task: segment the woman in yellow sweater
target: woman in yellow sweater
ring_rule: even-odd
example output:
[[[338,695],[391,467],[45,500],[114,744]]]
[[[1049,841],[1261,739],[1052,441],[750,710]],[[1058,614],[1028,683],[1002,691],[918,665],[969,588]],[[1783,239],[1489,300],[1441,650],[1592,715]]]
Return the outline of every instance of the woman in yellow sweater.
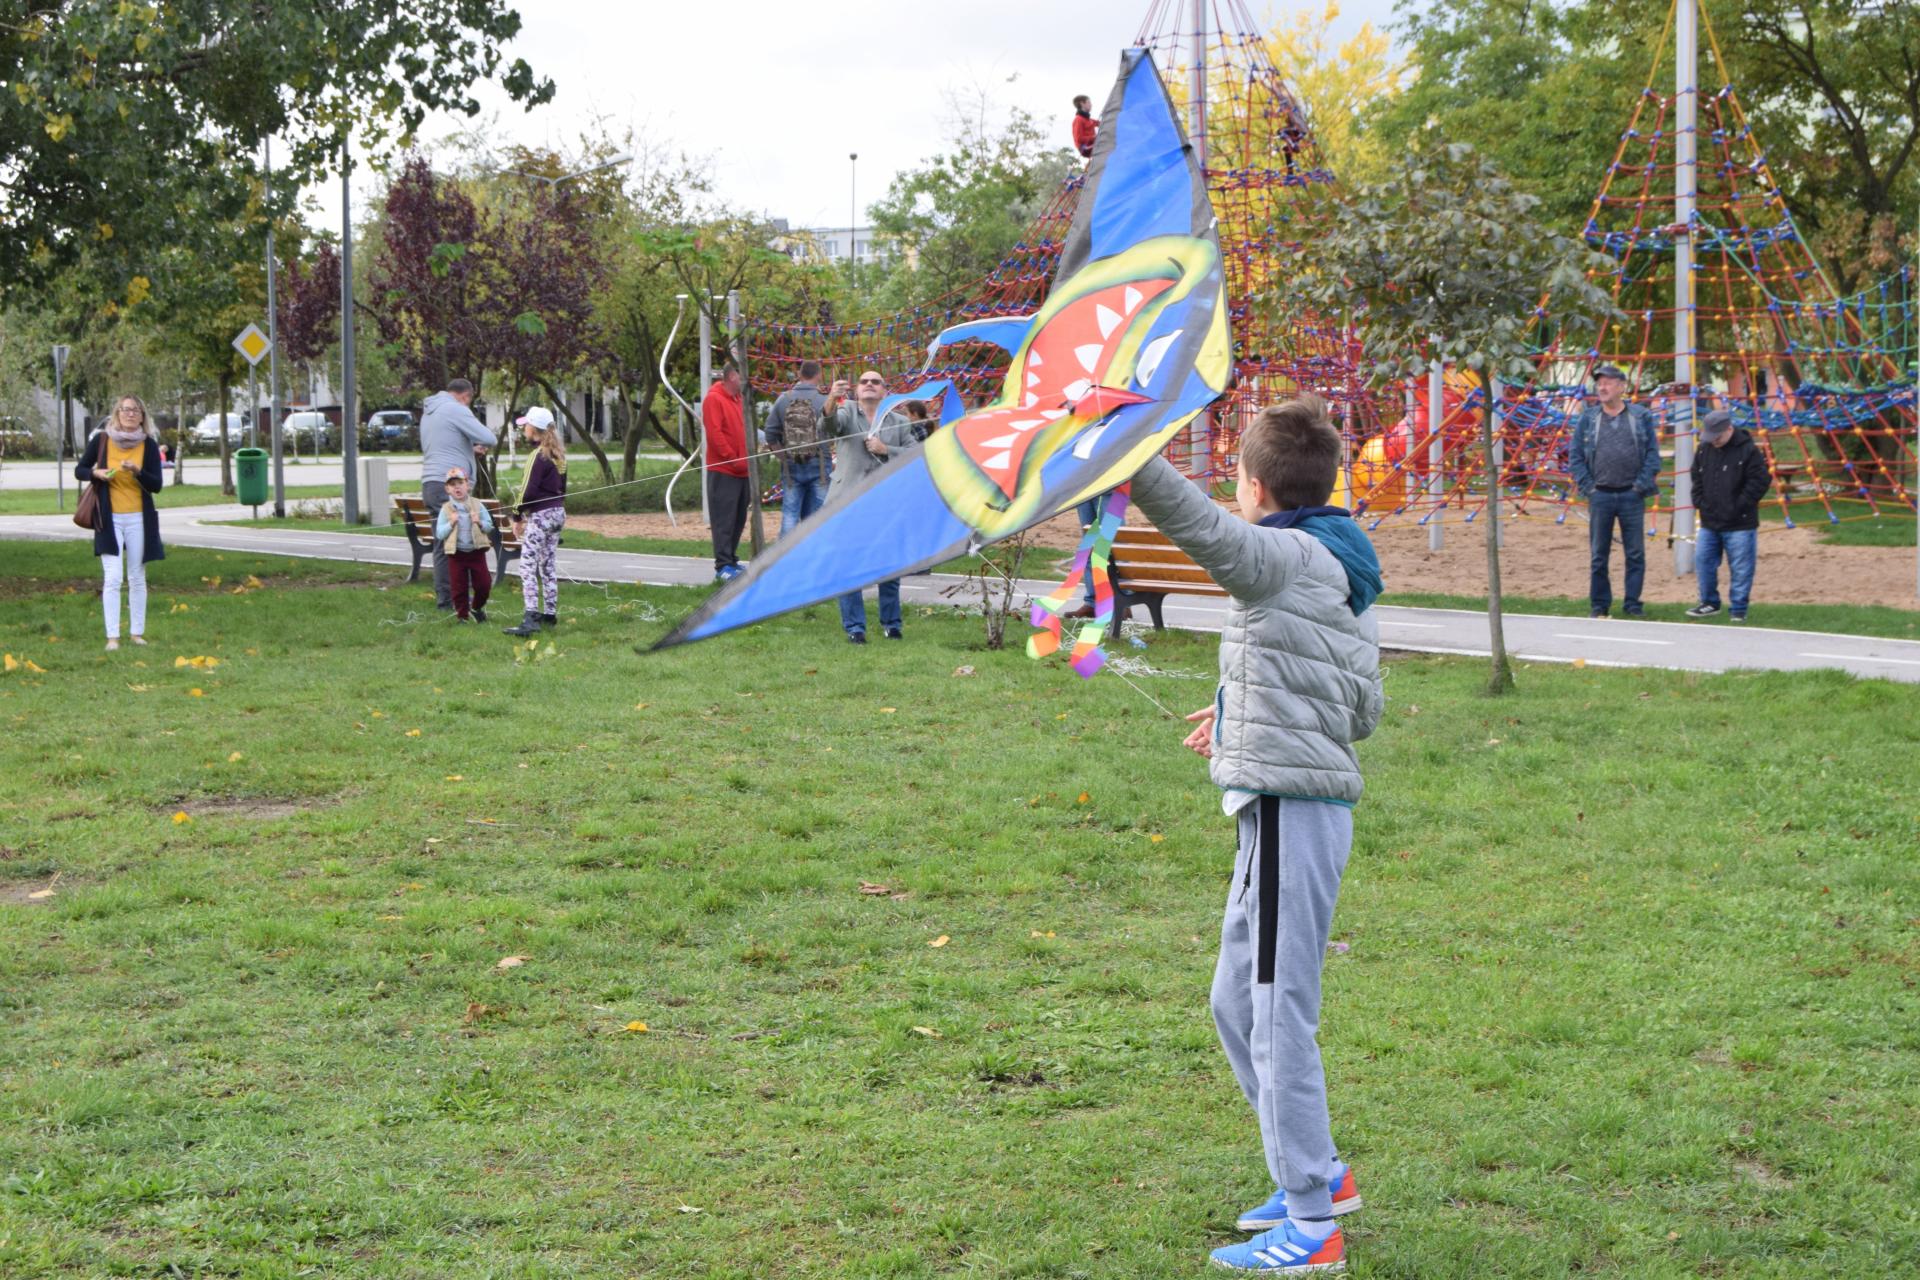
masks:
[[[162,490],[163,474],[158,445],[150,434],[147,410],[138,396],[121,397],[111,420],[90,441],[75,469],[76,479],[93,482],[97,487],[94,551],[102,560],[104,575],[102,598],[108,651],[119,649],[121,583],[126,580],[131,642],[143,646],[147,598],[146,563],[164,558],[153,495]]]

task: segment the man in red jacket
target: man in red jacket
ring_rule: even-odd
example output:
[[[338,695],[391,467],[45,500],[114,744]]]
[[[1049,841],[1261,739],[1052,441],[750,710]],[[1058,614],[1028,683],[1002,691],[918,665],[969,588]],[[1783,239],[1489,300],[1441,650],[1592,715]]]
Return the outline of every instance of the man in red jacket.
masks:
[[[740,370],[729,361],[702,401],[702,409],[709,515],[717,581],[726,582],[742,572],[737,551],[751,500]]]

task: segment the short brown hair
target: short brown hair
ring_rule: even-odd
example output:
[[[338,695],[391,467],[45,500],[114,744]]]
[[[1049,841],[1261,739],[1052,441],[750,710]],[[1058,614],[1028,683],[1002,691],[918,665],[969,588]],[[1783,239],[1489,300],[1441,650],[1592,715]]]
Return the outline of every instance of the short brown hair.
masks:
[[[1240,460],[1246,475],[1261,481],[1280,510],[1324,505],[1332,494],[1338,474],[1342,451],[1342,439],[1330,420],[1326,401],[1309,393],[1261,411],[1240,438]]]

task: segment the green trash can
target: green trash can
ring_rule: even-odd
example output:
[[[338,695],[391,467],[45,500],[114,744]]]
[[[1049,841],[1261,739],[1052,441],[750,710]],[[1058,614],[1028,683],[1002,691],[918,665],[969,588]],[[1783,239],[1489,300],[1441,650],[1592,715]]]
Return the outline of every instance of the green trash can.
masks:
[[[238,501],[243,504],[257,506],[267,503],[269,499],[268,451],[250,447],[237,450],[234,455],[236,462],[236,482]]]

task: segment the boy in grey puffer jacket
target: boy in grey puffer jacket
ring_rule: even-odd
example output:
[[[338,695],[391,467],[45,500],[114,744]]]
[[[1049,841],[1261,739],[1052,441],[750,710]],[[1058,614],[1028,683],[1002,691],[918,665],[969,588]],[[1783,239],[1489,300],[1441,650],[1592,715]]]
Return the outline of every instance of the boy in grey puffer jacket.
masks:
[[[1353,744],[1373,732],[1382,710],[1377,623],[1368,611],[1382,584],[1372,545],[1344,509],[1326,506],[1337,475],[1342,444],[1320,400],[1308,396],[1262,412],[1242,437],[1237,493],[1244,521],[1231,516],[1160,458],[1133,481],[1133,502],[1234,597],[1221,642],[1221,679],[1213,706],[1187,717],[1198,724],[1184,744],[1204,757],[1239,828],[1239,850],[1229,894],[1211,1002],[1222,1045],[1256,1115],[1275,1194],[1237,1222],[1254,1240],[1215,1251],[1217,1264],[1243,1270],[1329,1269],[1344,1258],[1344,1242],[1332,1219],[1361,1205],[1350,1169],[1335,1157],[1317,1037],[1323,959],[1363,782]]]

